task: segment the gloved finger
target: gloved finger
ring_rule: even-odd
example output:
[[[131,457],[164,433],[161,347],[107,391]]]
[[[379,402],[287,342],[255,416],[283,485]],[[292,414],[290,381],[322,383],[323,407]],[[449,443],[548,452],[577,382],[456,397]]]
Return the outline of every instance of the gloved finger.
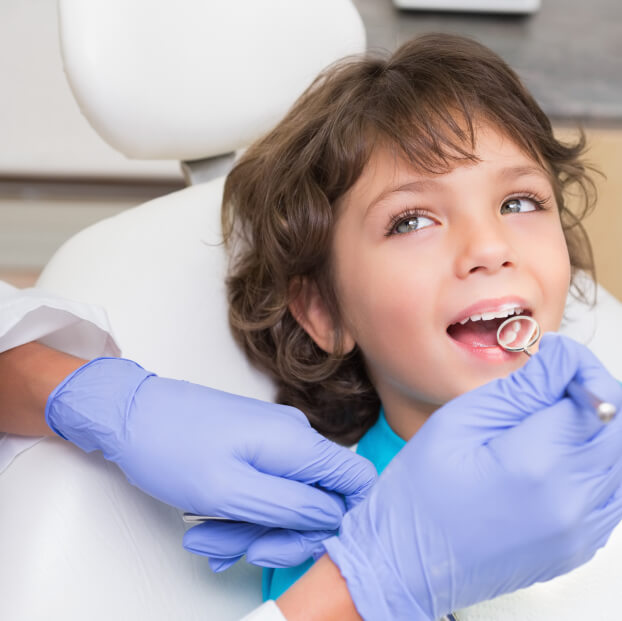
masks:
[[[590,521],[596,521],[602,530],[601,536],[605,535],[607,531],[613,530],[622,520],[622,483],[620,483],[604,504],[594,510],[589,517]]]
[[[577,527],[572,538],[566,541],[563,547],[565,555],[557,558],[551,557],[536,570],[539,574],[532,576],[535,581],[545,581],[565,573],[578,567],[589,561],[599,549],[605,546],[622,519],[622,495],[619,487],[616,492],[610,496],[605,505],[593,509]],[[616,536],[620,536],[619,532]]]
[[[509,375],[505,383],[508,397],[514,398],[522,413],[529,414],[552,405],[565,394],[567,385],[581,368],[597,366],[603,367],[596,357],[584,346],[569,338],[556,333],[545,333],[540,341],[538,352],[530,358],[524,366]]]
[[[315,559],[324,553],[323,541],[336,534],[336,531],[313,531],[301,532],[284,529],[272,529],[254,541],[249,547],[247,555],[247,562],[261,566],[278,568],[296,566],[313,557]]]
[[[466,437],[471,444],[485,444],[498,435],[521,423],[528,417],[554,404],[565,395],[568,384],[581,368],[602,368],[601,364],[587,348],[569,338],[553,333],[543,335],[539,352],[531,357],[526,364],[505,378],[492,381],[458,397],[438,410],[426,423],[440,424],[443,428],[442,435],[459,440]],[[464,407],[459,407],[459,403],[464,403]]]
[[[271,529],[267,527],[241,522],[225,522],[215,520],[202,523],[187,530],[183,538],[183,547],[191,552],[209,557],[214,560],[219,559],[223,560],[240,557],[246,553],[250,545],[257,539]]]
[[[586,388],[594,395],[602,401],[608,402],[617,408],[618,412],[622,406],[622,386],[598,360],[594,357],[590,364],[588,359],[586,364],[580,366],[574,379],[578,383]],[[581,402],[578,400],[577,405],[582,406]],[[568,394],[574,398],[574,394]],[[591,408],[589,412],[594,412]]]
[[[614,418],[610,423],[606,424],[601,423],[594,435],[591,439],[577,449],[577,459],[580,459],[585,469],[594,472],[600,466],[604,469],[620,466],[622,461],[622,414]],[[598,420],[596,415],[592,411],[587,412],[578,408],[584,418],[594,421]]]
[[[572,400],[566,398],[560,400],[551,407],[541,409],[525,419],[519,424],[497,435],[488,442],[486,447],[494,456],[497,462],[505,465],[508,470],[533,480],[542,480],[556,468],[557,464],[568,456],[579,452],[579,448],[590,440],[602,427],[602,423],[595,417],[585,416],[584,412],[577,407]],[[593,474],[601,473],[613,464],[609,456],[594,455],[601,463],[591,463]],[[585,465],[576,463],[573,468],[578,471]]]
[[[254,459],[253,464],[258,470],[307,484],[312,484],[345,496],[346,507],[350,508],[362,500],[376,481],[377,473],[372,463],[350,450],[327,439],[311,428],[298,429],[295,442],[279,443],[278,447],[270,447],[270,450],[264,450]]]
[[[602,399],[614,403],[622,403],[622,388],[619,383],[609,372],[596,355],[584,345],[570,338],[553,333],[544,334],[540,351],[542,352],[541,361],[549,370],[548,380],[549,398],[554,398],[562,390],[562,394],[567,394],[567,383],[571,380],[576,380]]]
[[[620,493],[620,488],[622,484],[622,460],[618,460],[613,466],[603,471],[595,473],[596,468],[601,464],[597,464],[593,469],[579,467],[579,471],[572,480],[570,492],[562,492],[562,498],[568,498],[568,494],[576,495],[579,504],[575,504],[577,509],[584,510],[588,513],[599,510],[615,500]],[[576,461],[576,457],[572,456],[571,460]]]
[[[257,525],[234,522],[209,521],[189,529],[185,534],[183,541],[184,548],[190,552],[209,557],[211,568],[217,572],[228,568],[246,553],[248,563],[269,567],[290,567],[300,564],[318,552],[323,553],[322,541],[335,534],[336,531],[311,531],[301,532],[285,529],[272,529]]]
[[[622,486],[618,485],[614,492],[612,493],[604,504],[596,508],[590,512],[581,528],[582,537],[586,539],[587,546],[580,556],[577,557],[577,566],[589,560],[594,555],[596,551],[604,546],[607,542],[615,529],[620,527],[620,523],[622,520]],[[618,532],[617,536],[621,536]]]
[[[202,509],[198,511],[236,521],[278,528],[290,528],[296,530],[333,530],[339,527],[346,508],[342,497],[332,492],[324,491],[316,487],[278,476],[259,472],[247,464],[238,464],[239,471],[230,474],[238,483],[238,493],[228,495],[206,511]]]
[[[208,558],[210,567],[214,573],[219,573],[226,570],[233,565],[243,557],[241,556],[225,559],[216,559]]]
[[[577,448],[577,465],[592,473],[599,473],[613,466],[622,454],[622,420],[615,420],[605,427],[591,408],[588,412],[573,400],[563,398],[554,407],[539,410],[518,425],[515,435],[520,436],[524,434],[524,446],[530,446],[529,454],[546,454],[550,458],[554,449],[566,450],[574,444]],[[622,407],[622,387],[591,352],[573,341],[550,334],[545,340],[542,350],[564,359],[563,354],[555,350],[561,344],[565,350],[572,350],[576,355],[577,369],[573,379],[582,383],[596,395],[612,403],[618,408]],[[512,433],[498,439],[499,443],[512,441]],[[566,375],[567,377],[574,365],[569,365]]]
[[[527,482],[540,482],[558,480],[552,491],[551,501],[559,494],[562,502],[570,503],[574,498],[574,505],[579,512],[589,511],[605,502],[622,483],[622,421],[614,420],[610,427],[604,425],[594,416],[590,416],[576,406],[571,399],[565,398],[549,408],[544,409],[527,418],[519,425],[498,435],[487,444],[486,449],[493,455],[495,463],[502,463],[509,472]],[[568,497],[568,485],[572,485],[572,498]]]

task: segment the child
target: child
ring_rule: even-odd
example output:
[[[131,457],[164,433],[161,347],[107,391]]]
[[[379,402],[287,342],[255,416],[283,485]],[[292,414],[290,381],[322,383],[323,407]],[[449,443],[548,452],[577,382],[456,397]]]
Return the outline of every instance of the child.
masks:
[[[474,41],[456,36],[436,34],[413,39],[385,60],[368,57],[348,59],[322,73],[274,130],[249,148],[226,180],[222,225],[233,256],[228,284],[231,326],[250,359],[274,377],[279,387],[278,401],[300,408],[320,432],[346,444],[358,442],[357,451],[371,460],[380,472],[437,408],[458,395],[521,367],[528,357],[503,351],[496,343],[496,328],[508,315],[533,315],[545,332],[559,329],[567,293],[577,269],[594,273],[591,250],[580,221],[589,208],[592,185],[581,162],[585,138],[568,147],[554,138],[549,120],[512,71],[496,54]],[[265,595],[274,599],[308,569],[311,561],[296,568],[265,571]],[[579,217],[569,211],[564,198],[572,185],[578,187],[585,201]]]

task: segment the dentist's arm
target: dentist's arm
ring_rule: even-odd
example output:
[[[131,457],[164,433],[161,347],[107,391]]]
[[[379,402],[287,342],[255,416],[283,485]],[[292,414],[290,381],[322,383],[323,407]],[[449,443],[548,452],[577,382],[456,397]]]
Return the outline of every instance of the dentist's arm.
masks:
[[[45,409],[48,398],[54,389],[69,375],[88,361],[55,350],[36,343],[28,343],[19,347],[0,353],[0,431],[23,435],[55,435],[45,421]],[[286,617],[293,620],[300,618],[300,605],[309,605],[308,611],[317,619],[347,621],[351,619],[360,619],[350,597],[345,581],[332,561],[326,556],[318,562],[316,570],[307,585],[290,589],[279,604]],[[261,615],[261,619],[273,619],[279,621],[280,614],[269,611]],[[291,603],[288,608],[288,599]]]
[[[366,460],[329,441],[313,430],[302,413],[292,408],[232,395],[188,382],[159,377],[127,359],[99,358],[87,363],[34,342],[0,354],[0,430],[21,434],[49,434],[51,430],[88,452],[98,450],[121,468],[129,481],[147,493],[171,505],[195,513],[219,516],[255,524],[262,534],[273,532],[276,543],[283,528],[310,531],[308,536],[302,534],[297,554],[338,528],[345,510],[363,497],[376,478],[373,466]],[[217,561],[216,566],[221,569],[236,560]]]
[[[37,343],[28,343],[0,353],[0,432],[29,436],[55,435],[46,423],[44,414],[48,396],[57,385],[68,375],[84,364],[85,360],[60,352]]]

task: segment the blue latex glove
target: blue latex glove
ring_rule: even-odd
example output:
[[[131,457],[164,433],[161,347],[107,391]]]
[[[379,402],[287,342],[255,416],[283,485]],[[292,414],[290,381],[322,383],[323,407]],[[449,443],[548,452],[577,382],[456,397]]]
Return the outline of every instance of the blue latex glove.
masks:
[[[591,411],[580,410],[565,394],[566,384],[575,376],[598,396],[622,408],[622,388],[586,348],[569,339],[553,334],[543,337],[539,351],[525,366],[505,379],[494,381],[452,401],[436,412],[389,465],[368,497],[344,517],[339,537],[328,538],[324,546],[346,580],[357,610],[365,620],[434,620],[454,610],[563,574],[590,559],[622,518],[622,414],[605,427]]]
[[[266,536],[276,527],[312,532],[297,538],[298,547],[317,547],[318,530],[323,538],[336,531],[346,509],[355,505],[369,490],[376,478],[375,469],[367,460],[327,440],[311,428],[305,416],[296,409],[237,396],[187,382],[157,377],[128,359],[100,358],[83,365],[59,384],[48,398],[45,415],[48,425],[58,434],[86,451],[101,450],[106,458],[117,463],[131,483],[158,499],[187,511],[251,523],[238,526]],[[279,539],[289,540],[289,531],[278,528],[274,533],[275,546],[280,549]],[[221,569],[238,560],[229,556],[224,560],[215,559],[215,567]],[[247,550],[239,546],[239,536],[232,544],[241,556]],[[249,546],[254,539],[246,537]]]

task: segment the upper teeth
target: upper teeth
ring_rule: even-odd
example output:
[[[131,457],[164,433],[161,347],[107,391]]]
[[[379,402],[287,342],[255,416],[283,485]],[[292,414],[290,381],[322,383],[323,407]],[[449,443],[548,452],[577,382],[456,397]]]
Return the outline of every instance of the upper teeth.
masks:
[[[479,314],[474,314],[460,321],[460,324],[464,324],[468,321],[491,320],[491,319],[508,317],[514,314],[519,315],[523,312],[522,308],[515,306],[504,307],[496,311],[486,312]]]

